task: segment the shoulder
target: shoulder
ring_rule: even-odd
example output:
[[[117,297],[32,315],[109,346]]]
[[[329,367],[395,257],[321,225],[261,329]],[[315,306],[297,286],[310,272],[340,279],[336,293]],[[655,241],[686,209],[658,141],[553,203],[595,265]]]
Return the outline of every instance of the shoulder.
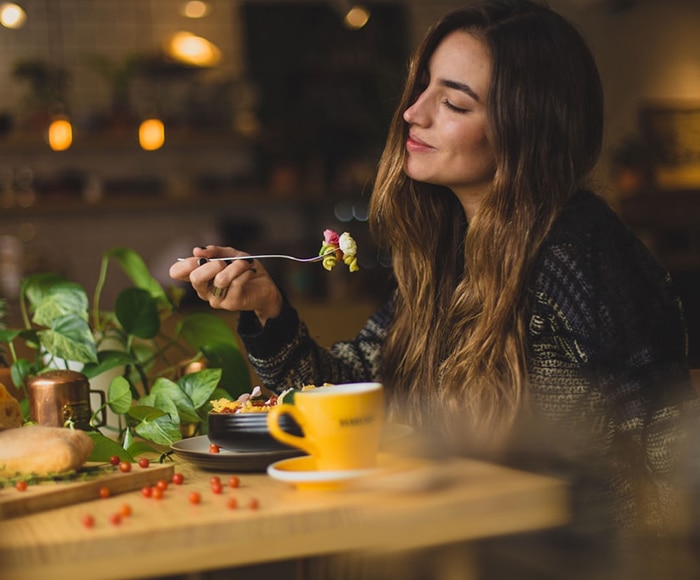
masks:
[[[630,228],[626,226],[609,204],[601,197],[587,190],[582,190],[574,194],[555,220],[543,247],[547,248],[556,245],[569,245],[572,249],[581,248],[583,243],[589,250],[601,247],[609,249],[608,244],[614,240],[626,242],[636,248],[639,242]]]
[[[604,200],[589,192],[580,192],[574,196],[558,217],[540,249],[529,278],[529,290],[533,313],[538,321],[547,320],[560,331],[564,329],[578,340],[584,341],[592,351],[602,348],[604,344],[620,343],[621,337],[630,338],[633,334],[650,339],[655,327],[659,336],[678,338],[683,330],[678,300],[671,286],[670,276],[635,235],[622,221]]]
[[[587,287],[617,281],[646,280],[648,284],[657,285],[667,278],[666,272],[634,233],[620,218],[605,200],[588,191],[580,191],[574,195],[554,222],[538,253],[533,273],[536,279],[544,280],[553,276],[559,279],[573,276],[577,281],[577,287],[583,290]]]

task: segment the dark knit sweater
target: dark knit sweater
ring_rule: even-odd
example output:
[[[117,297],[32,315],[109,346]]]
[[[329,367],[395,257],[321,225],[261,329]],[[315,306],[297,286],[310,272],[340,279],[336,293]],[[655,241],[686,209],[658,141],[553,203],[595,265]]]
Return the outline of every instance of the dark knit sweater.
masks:
[[[680,413],[693,397],[686,365],[686,336],[679,302],[671,287],[669,276],[604,201],[587,191],[575,195],[557,220],[540,251],[529,278],[529,366],[530,394],[535,420],[529,420],[512,461],[530,467],[526,458],[558,457],[560,461],[591,467],[593,473],[600,473],[607,493],[618,506],[617,517],[627,523],[636,520],[642,500],[646,519],[655,520],[663,503],[670,500]],[[353,340],[337,343],[328,350],[315,342],[293,308],[286,301],[280,315],[261,328],[253,313],[242,313],[238,327],[251,361],[264,384],[275,391],[310,384],[382,380],[381,347],[393,315],[391,302],[377,312]]]

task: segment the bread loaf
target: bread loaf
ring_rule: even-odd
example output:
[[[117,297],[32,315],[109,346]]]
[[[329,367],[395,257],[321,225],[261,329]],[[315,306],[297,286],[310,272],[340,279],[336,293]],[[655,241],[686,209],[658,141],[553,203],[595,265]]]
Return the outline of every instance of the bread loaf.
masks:
[[[7,477],[18,475],[43,475],[66,472],[80,468],[87,460],[94,446],[93,440],[83,431],[76,429],[34,425],[0,431],[0,476]]]
[[[6,387],[0,382],[0,430],[19,427],[23,424],[23,420],[19,403],[13,396],[11,396]]]

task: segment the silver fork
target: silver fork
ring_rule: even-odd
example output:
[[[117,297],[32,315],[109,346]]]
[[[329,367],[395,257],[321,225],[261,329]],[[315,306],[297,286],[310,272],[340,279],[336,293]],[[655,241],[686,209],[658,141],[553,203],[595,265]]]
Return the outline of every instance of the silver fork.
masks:
[[[208,258],[207,261],[223,261],[246,260],[276,258],[291,260],[298,262],[309,263],[322,261],[327,256],[336,252],[336,250],[332,249],[323,254],[307,258],[301,258],[288,255],[278,254],[265,254],[238,256],[226,257]],[[178,258],[178,261],[184,261],[190,258]]]

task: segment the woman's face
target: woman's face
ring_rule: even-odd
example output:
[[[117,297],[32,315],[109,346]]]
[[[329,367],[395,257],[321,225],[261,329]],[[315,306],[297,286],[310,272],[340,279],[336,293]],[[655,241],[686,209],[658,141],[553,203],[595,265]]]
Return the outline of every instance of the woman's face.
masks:
[[[485,44],[465,31],[454,31],[444,38],[430,58],[424,87],[415,102],[404,113],[403,118],[409,125],[409,136],[406,143],[407,156],[405,173],[415,180],[445,186],[451,189],[465,205],[481,199],[488,190],[494,175],[495,164],[493,151],[486,134],[486,100],[491,77],[491,59]]]

